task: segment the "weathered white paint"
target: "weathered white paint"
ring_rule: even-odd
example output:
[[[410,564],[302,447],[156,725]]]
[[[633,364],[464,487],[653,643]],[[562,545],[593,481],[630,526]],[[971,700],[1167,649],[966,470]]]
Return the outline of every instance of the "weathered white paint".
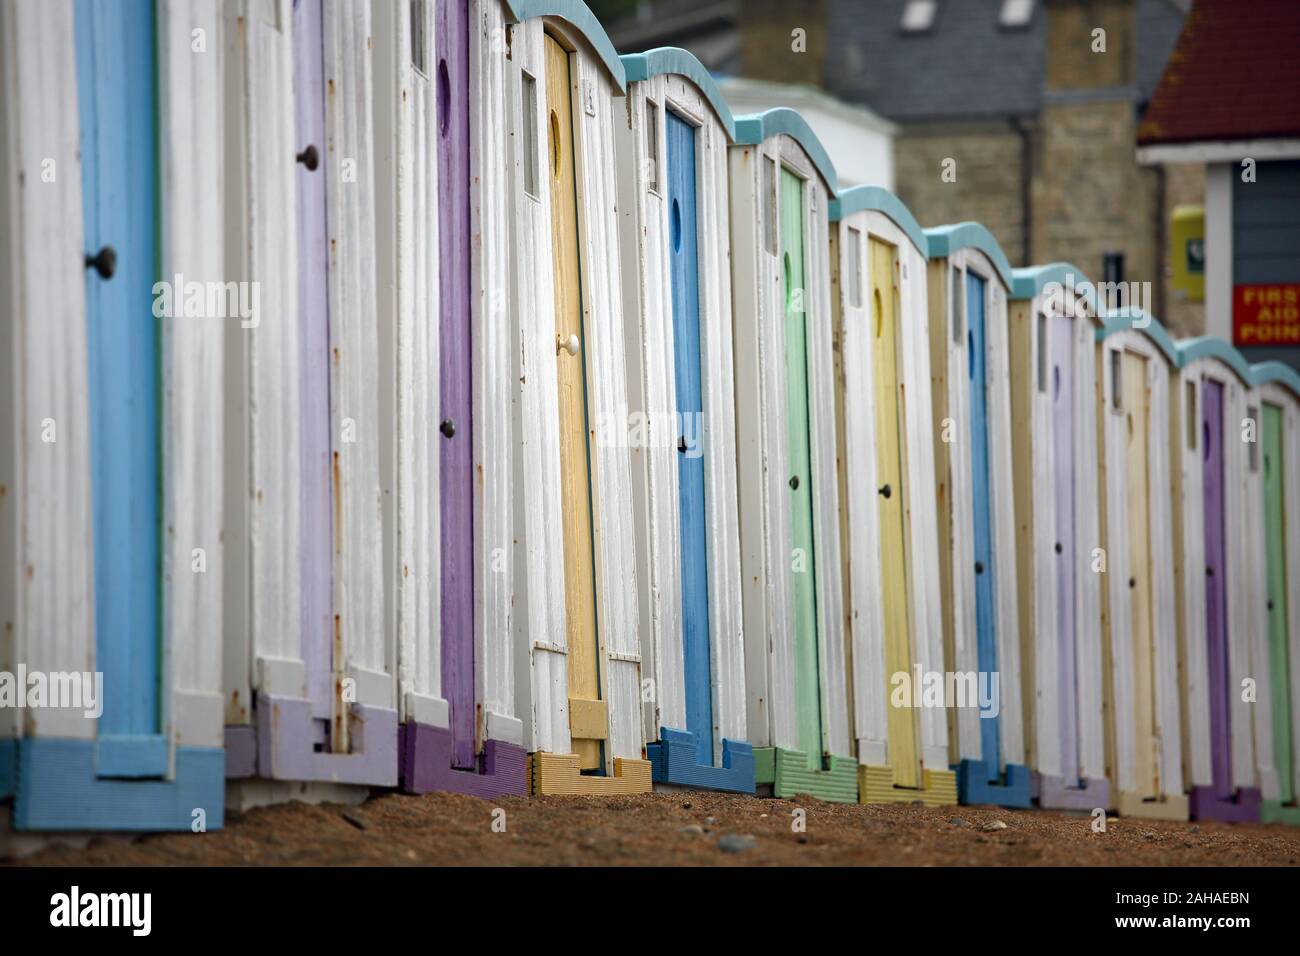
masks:
[[[954,311],[965,304],[966,273],[971,272],[985,280],[986,405],[990,503],[991,572],[994,576],[994,622],[999,674],[1001,751],[1005,762],[1016,763],[1025,754],[1021,698],[1019,618],[1015,566],[1015,500],[1010,493],[1013,483],[1007,289],[989,256],[973,246],[930,260],[931,290],[942,289],[942,302],[931,304],[931,314],[941,317],[931,328],[931,357],[942,366],[942,381],[936,377],[932,426],[935,452],[938,521],[948,524],[951,546],[939,559],[948,565],[946,601],[950,603],[952,633],[945,642],[946,670],[978,673],[975,583],[971,562],[974,551],[970,389],[968,369],[968,320],[964,312],[957,317],[963,332],[956,340],[951,333]],[[956,735],[950,742],[951,759],[981,759],[978,707],[958,707],[948,724]],[[951,302],[952,271],[959,273],[962,303]]]
[[[1098,346],[1098,419],[1101,506],[1104,515],[1102,544],[1106,560],[1103,646],[1112,671],[1104,677],[1111,688],[1111,716],[1114,734],[1111,780],[1122,792],[1136,789],[1133,660],[1130,602],[1126,476],[1124,462],[1129,429],[1124,416],[1113,410],[1112,353],[1130,351],[1146,359],[1149,416],[1148,475],[1152,637],[1155,661],[1155,732],[1159,741],[1158,780],[1164,797],[1182,795],[1182,743],[1180,733],[1181,702],[1179,698],[1177,628],[1175,606],[1172,487],[1169,437],[1171,370],[1163,352],[1142,331],[1124,330],[1109,334]],[[1202,522],[1194,527],[1184,519],[1183,532],[1190,537],[1203,536]]]
[[[1062,538],[1056,529],[1065,517],[1058,513],[1053,450],[1057,428],[1050,383],[1042,390],[1038,380],[1040,355],[1054,356],[1055,314],[1071,315],[1072,401],[1075,449],[1073,534],[1076,557],[1073,567],[1078,764],[1070,773],[1099,780],[1105,776],[1101,634],[1101,574],[1093,570],[1093,549],[1100,546],[1098,498],[1096,323],[1085,303],[1066,286],[1063,313],[1043,294],[1012,303],[1013,364],[1019,355],[1023,376],[1012,374],[1013,399],[1028,408],[1029,422],[1013,421],[1013,438],[1018,464],[1022,454],[1027,458],[1028,495],[1017,499],[1017,526],[1027,528],[1028,562],[1018,565],[1017,592],[1029,614],[1020,619],[1026,750],[1031,768],[1053,778],[1063,773],[1057,688],[1060,669],[1058,614],[1059,597],[1054,544]],[[1028,425],[1024,435],[1014,430]]]
[[[31,670],[64,671],[94,669],[94,611],[87,349],[83,263],[82,198],[72,2],[60,0],[46,4],[0,4],[0,299],[5,317],[0,323],[0,448],[0,535],[0,665],[11,671],[21,661]],[[0,737],[29,735],[90,739],[95,725],[75,711],[0,708]],[[41,441],[46,419],[52,419],[57,430],[54,444]],[[54,161],[55,182],[42,181],[45,160]]]
[[[1189,749],[1185,786],[1212,786],[1210,700],[1219,690],[1210,687],[1206,617],[1203,453],[1201,420],[1205,381],[1215,381],[1223,386],[1224,549],[1226,570],[1229,723],[1232,754],[1231,774],[1234,787],[1260,787],[1266,800],[1278,797],[1277,776],[1273,763],[1268,651],[1267,578],[1263,522],[1262,464],[1252,470],[1251,453],[1262,463],[1262,450],[1258,446],[1260,397],[1227,364],[1215,358],[1198,358],[1177,371],[1171,439],[1180,470],[1174,517],[1182,530],[1176,598],[1183,623],[1180,651],[1186,673],[1186,695],[1184,703],[1185,744]],[[1195,445],[1189,443],[1188,393],[1194,392]],[[1243,680],[1254,680],[1257,696],[1254,703],[1243,700]],[[1253,427],[1255,446],[1246,441],[1246,420],[1254,410]]]
[[[830,295],[828,190],[802,146],[782,133],[757,144],[730,148],[732,264],[736,376],[737,456],[741,529],[741,561],[749,740],[757,747],[799,749],[794,702],[793,617],[790,589],[792,534],[788,489],[789,459],[785,375],[783,276],[779,256],[766,252],[763,241],[764,216],[772,213],[762,194],[762,162],[773,161],[804,179],[805,265],[809,402],[818,639],[824,754],[850,754],[850,726],[842,602],[832,328]]]
[[[596,590],[602,698],[608,701],[609,745],[605,749],[607,773],[612,775],[614,758],[641,759],[643,742],[640,690],[641,670],[630,462],[625,442],[617,439],[627,402],[614,131],[618,87],[586,39],[568,23],[548,16],[510,25],[508,11],[484,0],[480,72],[495,58],[494,79],[477,108],[483,124],[506,122],[510,137],[509,166],[484,169],[483,196],[498,194],[509,200],[510,241],[497,233],[503,217],[494,209],[492,222],[483,222],[484,271],[511,281],[514,429],[516,534],[514,622],[516,631],[515,690],[526,750],[570,753],[561,514],[549,180],[542,167],[548,118],[545,106],[544,34],[553,35],[570,54],[580,255],[588,404]],[[534,110],[539,149],[536,155],[523,156],[522,109]],[[524,163],[535,163],[538,196],[524,189]],[[522,102],[523,72],[536,79],[531,103]]]
[[[72,3],[6,5],[0,12],[0,201],[0,283],[10,321],[2,323],[0,357],[7,387],[0,398],[0,441],[13,452],[0,465],[0,669],[95,670],[91,502],[81,176]],[[221,456],[222,318],[161,319],[162,548],[162,707],[166,737],[171,746],[222,746],[220,659],[222,621]],[[223,280],[222,248],[210,238],[221,233],[223,181],[219,170],[221,51],[202,58],[190,53],[191,30],[201,26],[216,42],[216,2],[197,0],[182,11],[174,0],[159,0],[160,263],[163,279]],[[0,736],[93,738],[96,726],[76,711],[0,709]],[[204,549],[205,572],[192,571],[194,548]],[[45,419],[52,419],[56,440],[44,441]]]
[[[676,409],[671,269],[666,191],[653,189],[647,180],[646,99],[656,104],[659,183],[667,181],[667,110],[698,127],[696,177],[704,464],[715,763],[722,760],[722,739],[747,740],[738,521],[734,489],[736,481],[734,388],[728,187],[728,133],[706,99],[688,78],[669,73],[629,84],[625,100],[614,107],[619,151],[620,218],[629,414],[649,418],[650,440],[630,449],[636,529],[639,617],[643,670],[656,681],[652,700],[643,705],[646,741],[658,740],[659,726],[686,728],[685,684],[681,610],[678,467],[673,414]]]
[[[899,334],[898,373],[903,396],[900,450],[906,485],[902,492],[905,502],[930,502],[935,487],[930,386],[930,355],[925,253],[883,211],[860,211],[833,225],[841,239],[831,247],[839,255],[833,288],[838,293],[841,319],[837,332],[843,372],[837,387],[843,389],[844,443],[840,451],[845,469],[849,536],[841,545],[849,554],[848,602],[845,611],[856,754],[860,765],[889,765],[887,710],[890,679],[885,660],[880,563],[895,557],[880,554],[875,442],[874,385],[870,330],[874,327],[870,243],[872,237],[895,247]],[[908,585],[908,617],[914,663],[926,671],[943,669],[941,602],[936,509],[929,507],[905,507],[904,546]],[[924,769],[948,771],[948,727],[942,711],[922,707],[920,749]],[[851,306],[841,277],[854,267],[844,235],[849,227],[861,231],[862,306]]]
[[[226,373],[226,555],[239,573],[226,576],[226,723],[248,723],[250,691],[301,698],[306,695],[299,622],[299,448],[297,256],[294,205],[296,195],[291,33],[292,9],[287,0],[248,0],[227,6],[226,167],[230,190],[226,269],[238,278],[260,283],[262,316],[257,328],[228,330]],[[376,293],[370,6],[366,0],[326,0],[324,11],[324,64],[327,89],[326,136],[321,171],[327,178],[331,363],[330,418],[335,443],[333,597],[342,648],[334,663],[334,678],[355,680],[356,703],[396,708],[396,641],[384,618],[380,435],[379,340]],[[344,734],[331,741],[335,752],[347,752],[346,721]],[[336,716],[345,716],[348,704],[335,694]],[[350,420],[351,441],[344,440],[346,418]]]

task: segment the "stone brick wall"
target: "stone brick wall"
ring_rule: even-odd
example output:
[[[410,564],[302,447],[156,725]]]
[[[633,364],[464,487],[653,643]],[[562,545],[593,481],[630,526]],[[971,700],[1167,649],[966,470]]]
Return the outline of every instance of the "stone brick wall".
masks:
[[[802,83],[824,87],[827,46],[827,0],[745,0],[737,25],[740,35],[743,76],[747,78],[787,83]],[[794,30],[803,30],[804,52],[794,52]]]

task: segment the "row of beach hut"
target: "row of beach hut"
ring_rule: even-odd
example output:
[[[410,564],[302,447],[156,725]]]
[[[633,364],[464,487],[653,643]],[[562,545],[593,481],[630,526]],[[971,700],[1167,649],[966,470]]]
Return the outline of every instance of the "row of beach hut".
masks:
[[[679,786],[850,802],[983,803],[1299,823],[1300,648],[1300,375],[1278,364],[1252,366],[1221,340],[1171,341],[1154,316],[1107,312],[1081,271],[1065,264],[1014,270],[988,230],[972,222],[923,230],[898,198],[876,186],[841,189],[823,146],[794,110],[734,118],[706,70],[681,49],[619,56],[586,6],[574,0],[53,0],[0,7],[0,471],[0,673],[104,675],[100,712],[27,695],[0,709],[0,792],[16,830],[183,829],[257,802],[382,787],[477,794],[616,794]]]

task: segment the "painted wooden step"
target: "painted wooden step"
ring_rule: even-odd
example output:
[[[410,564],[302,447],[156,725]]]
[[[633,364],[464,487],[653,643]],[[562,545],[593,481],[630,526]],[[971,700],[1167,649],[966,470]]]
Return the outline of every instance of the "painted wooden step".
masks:
[[[808,755],[801,751],[783,748],[758,748],[754,750],[756,783],[771,784],[775,797],[790,798],[800,794],[806,794],[828,802],[858,803],[857,762],[851,757],[830,756],[828,770],[810,769]]]
[[[957,777],[954,771],[922,770],[922,786],[918,789],[894,786],[894,769],[889,766],[859,766],[858,775],[860,802],[864,804],[921,803],[927,806],[957,805],[958,801]]]
[[[493,739],[485,741],[482,755],[476,759],[476,769],[458,769],[453,766],[453,730],[410,721],[399,728],[399,773],[402,789],[407,793],[453,792],[486,798],[506,794],[524,795],[528,794],[527,752],[520,746]]]
[[[1005,769],[1004,784],[989,783],[991,775],[986,764],[983,760],[963,759],[956,768],[958,795],[961,804],[986,804],[1027,809],[1031,807],[1031,775],[1029,769],[1022,765],[1008,764]]]
[[[1147,800],[1135,792],[1120,791],[1116,803],[1116,808],[1120,816],[1156,819],[1185,821],[1189,819],[1189,801],[1186,795],[1166,796],[1159,799]]]
[[[1280,822],[1295,826],[1300,826],[1300,805],[1286,805],[1279,801],[1273,800],[1263,800],[1260,805],[1260,821],[1264,823]]]
[[[1215,820],[1229,822],[1256,822],[1260,820],[1261,810],[1261,796],[1259,788],[1240,788],[1230,798],[1225,798],[1215,793],[1214,786],[1200,786],[1192,788],[1188,798],[1189,819],[1204,820]]]
[[[755,791],[755,764],[753,747],[748,743],[723,739],[723,761],[721,767],[701,762],[695,735],[690,732],[661,727],[660,742],[647,745],[647,752],[652,768],[654,782],[732,792],[751,793]]]
[[[1112,806],[1110,801],[1111,793],[1109,780],[1105,778],[1084,778],[1082,787],[1066,787],[1061,777],[1035,774],[1038,805],[1043,808],[1063,809],[1089,811],[1098,808],[1108,809]]]
[[[625,758],[614,758],[614,776],[583,775],[580,771],[580,757],[576,754],[558,754],[536,753],[529,756],[529,777],[534,795],[614,795],[652,792],[652,774],[650,761]]]

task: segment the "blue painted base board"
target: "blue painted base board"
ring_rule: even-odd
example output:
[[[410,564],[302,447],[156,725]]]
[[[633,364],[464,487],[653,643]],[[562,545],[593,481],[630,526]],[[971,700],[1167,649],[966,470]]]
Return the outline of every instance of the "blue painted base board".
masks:
[[[17,740],[10,738],[0,740],[0,799],[6,798],[13,795],[16,789],[17,769]]]
[[[220,748],[179,748],[176,752],[176,776],[174,780],[140,780],[106,779],[96,776],[93,741],[64,739],[22,739],[17,746],[17,773],[13,825],[16,830],[130,830],[143,831],[192,830],[195,809],[204,810],[206,830],[217,830],[223,826],[225,785],[224,754]]]
[[[647,745],[647,754],[652,766],[652,779],[656,782],[714,790],[744,793],[755,793],[755,769],[753,747],[748,743],[723,739],[723,766],[719,767],[698,761],[698,750],[694,735],[690,732],[661,727],[660,742]]]
[[[1031,807],[1031,772],[1026,766],[1010,764],[1006,765],[1003,785],[988,782],[989,773],[983,760],[963,759],[954,769],[957,775],[958,798],[960,803],[969,805],[984,804],[1027,809]]]

